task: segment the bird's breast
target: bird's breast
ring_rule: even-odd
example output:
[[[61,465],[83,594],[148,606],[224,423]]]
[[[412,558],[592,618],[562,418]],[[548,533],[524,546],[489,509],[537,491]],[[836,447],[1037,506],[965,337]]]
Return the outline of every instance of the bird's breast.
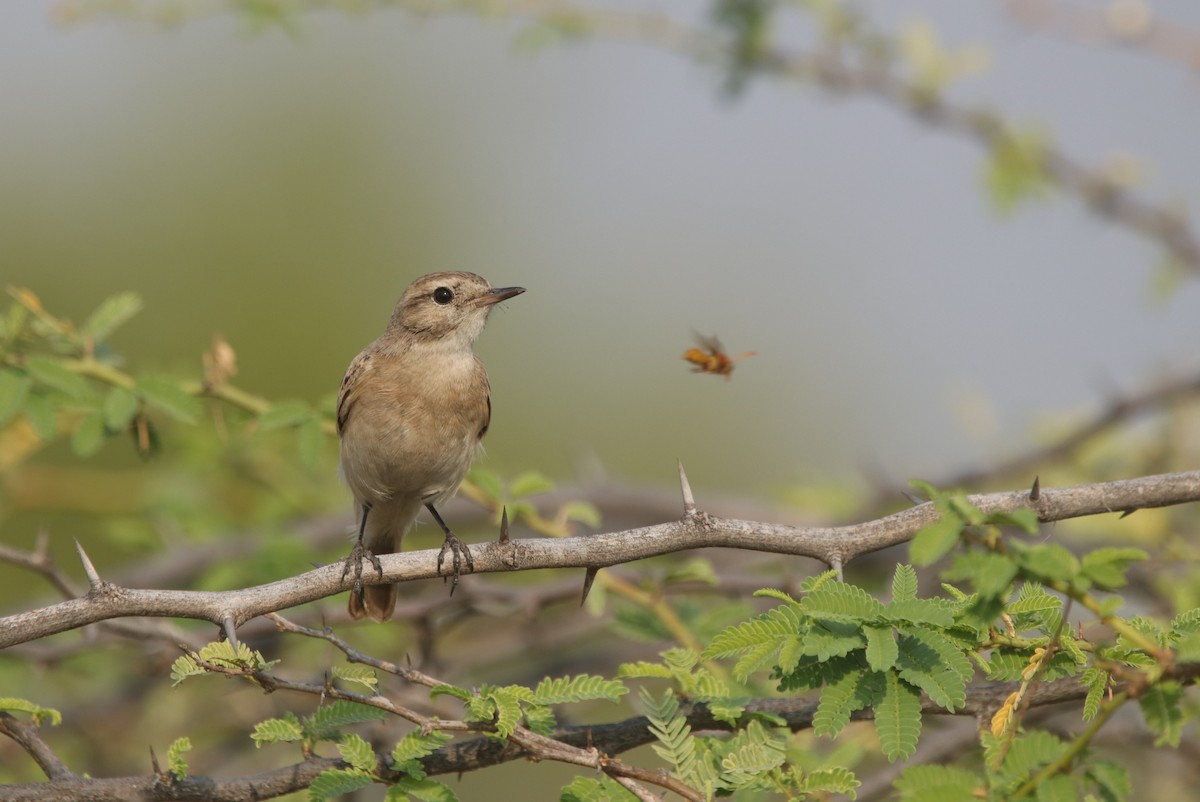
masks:
[[[416,494],[424,498],[438,499],[453,493],[469,469],[478,449],[478,434],[488,417],[488,385],[483,366],[472,354],[440,353],[435,349],[429,353],[407,354],[406,358],[376,359],[370,378],[359,391],[353,416],[348,421],[342,437],[342,472],[356,497],[366,501],[384,500],[400,494]]]

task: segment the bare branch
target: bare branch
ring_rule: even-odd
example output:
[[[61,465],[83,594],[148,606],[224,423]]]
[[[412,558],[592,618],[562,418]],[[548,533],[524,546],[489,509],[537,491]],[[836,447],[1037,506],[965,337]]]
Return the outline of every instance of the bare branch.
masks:
[[[600,568],[696,548],[731,548],[810,557],[832,566],[846,563],[859,556],[905,542],[939,516],[932,504],[927,503],[872,521],[840,527],[802,527],[714,517],[700,513],[689,519],[622,531],[567,538],[525,539],[475,546],[474,574],[560,568]],[[245,589],[215,592],[130,589],[104,583],[82,597],[0,619],[0,649],[108,619],[133,616],[178,617],[210,621],[220,627],[239,626],[252,618],[350,590],[354,578],[343,576],[338,563],[290,578]],[[986,513],[1032,508],[1042,522],[1200,501],[1200,470],[1055,489],[1042,488],[1039,499],[1031,503],[1029,490],[968,496],[970,502]],[[371,582],[402,582],[438,577],[436,549],[382,556],[383,577],[370,576]]]
[[[25,723],[7,713],[0,712],[0,732],[15,741],[26,753],[30,755],[50,780],[72,780],[77,778],[58,757],[40,735],[39,728],[35,725]]]

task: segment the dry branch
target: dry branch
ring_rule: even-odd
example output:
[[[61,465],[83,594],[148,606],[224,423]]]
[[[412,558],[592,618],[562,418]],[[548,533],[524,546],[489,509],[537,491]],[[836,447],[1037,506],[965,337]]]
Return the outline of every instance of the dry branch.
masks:
[[[221,802],[243,802],[274,797],[306,788],[323,770],[344,766],[338,759],[313,756],[290,766],[241,778],[222,779],[190,776],[182,782],[155,775],[111,778],[89,778],[63,774],[47,782],[0,786],[4,799],[14,802],[46,802],[64,799],[84,799],[99,802],[134,799],[155,800],[217,800]],[[483,736],[449,744],[420,760],[425,771],[435,777],[472,771],[531,756],[552,745],[563,753],[550,759],[579,757],[566,762],[595,766],[599,758],[608,758],[654,741],[646,718],[638,715],[619,722],[558,728],[550,737],[516,738],[505,741]],[[747,714],[766,713],[780,717],[793,732],[809,729],[818,704],[816,699],[766,698],[751,700],[745,706]],[[963,714],[981,716],[991,714],[1020,683],[993,683],[969,688]],[[1039,707],[1083,699],[1087,689],[1071,677],[1038,687],[1033,705]],[[732,731],[735,726],[715,718],[705,704],[697,703],[684,710],[693,731]],[[922,709],[925,714],[946,714],[945,710],[922,695]],[[296,684],[289,689],[319,695],[323,687]],[[604,763],[636,773],[635,768],[608,759]],[[869,720],[871,711],[859,711],[852,715],[853,720]],[[652,781],[660,784],[668,778],[664,775]],[[8,733],[0,721],[0,731]]]
[[[719,518],[697,510],[677,521],[622,531],[558,539],[518,539],[475,546],[475,574],[561,568],[600,568],[697,548],[734,548],[814,558],[836,567],[862,555],[905,542],[939,516],[932,504],[926,503],[869,522],[837,527],[803,527]],[[228,630],[258,616],[307,603],[348,590],[353,579],[343,577],[340,562],[283,580],[244,589],[214,592],[122,588],[91,575],[92,588],[82,597],[0,619],[0,649],[110,619],[134,616],[175,617],[209,621]],[[968,496],[969,501],[986,513],[1032,508],[1043,522],[1200,501],[1200,470],[1062,488],[1043,488],[1035,501],[1026,490]],[[383,578],[371,581],[400,582],[437,577],[436,549],[382,556]]]

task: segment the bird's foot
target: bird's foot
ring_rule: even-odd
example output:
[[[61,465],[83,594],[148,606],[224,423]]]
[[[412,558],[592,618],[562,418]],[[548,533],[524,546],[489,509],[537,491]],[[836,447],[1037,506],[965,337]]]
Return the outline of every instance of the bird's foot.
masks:
[[[472,555],[468,547],[456,536],[448,530],[445,533],[445,539],[438,556],[437,564],[438,574],[442,576],[442,569],[447,551],[452,554],[451,566],[453,570],[449,576],[452,580],[450,595],[452,595],[458,584],[464,559],[468,572],[473,572],[474,568]],[[443,576],[444,583],[448,576]]]
[[[362,581],[363,565],[364,560],[369,561],[376,571],[381,580],[384,572],[380,559],[364,546],[363,542],[359,540],[355,544],[350,553],[343,562],[343,568],[341,576],[343,581],[351,572],[354,578],[352,590],[361,603],[364,597]]]

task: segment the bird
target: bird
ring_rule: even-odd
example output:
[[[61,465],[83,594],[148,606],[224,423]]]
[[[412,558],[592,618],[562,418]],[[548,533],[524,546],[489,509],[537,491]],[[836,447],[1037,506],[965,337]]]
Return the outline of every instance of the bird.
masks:
[[[344,563],[342,578],[352,571],[355,581],[348,603],[351,618],[386,621],[395,610],[397,584],[361,585],[364,559],[383,577],[379,555],[396,552],[422,508],[427,509],[446,535],[438,560],[439,575],[447,552],[451,552],[455,590],[463,559],[469,571],[474,568],[470,551],[451,531],[435,508],[453,496],[468,471],[489,428],[492,410],[489,381],[484,365],[471,349],[495,304],[525,292],[523,287],[493,288],[483,277],[469,272],[438,272],[419,277],[401,294],[383,334],[364,348],[351,362],[341,384],[336,406],[336,426],[340,441],[340,473],[353,495],[358,516],[358,539]]]

